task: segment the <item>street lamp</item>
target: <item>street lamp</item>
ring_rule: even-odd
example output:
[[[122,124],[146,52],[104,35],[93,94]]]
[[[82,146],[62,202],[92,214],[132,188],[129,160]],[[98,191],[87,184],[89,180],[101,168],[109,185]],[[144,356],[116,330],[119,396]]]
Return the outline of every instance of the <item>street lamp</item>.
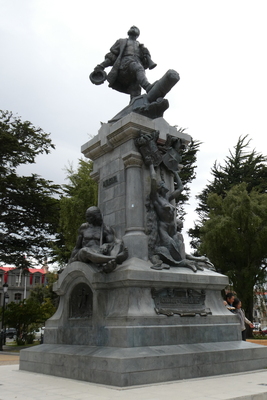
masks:
[[[6,283],[4,283],[3,286],[3,297],[2,314],[2,321],[0,347],[0,351],[3,351],[3,344],[5,344],[5,334],[6,332],[4,320],[5,309],[7,304],[8,304],[9,296],[7,292],[8,288],[8,284]]]

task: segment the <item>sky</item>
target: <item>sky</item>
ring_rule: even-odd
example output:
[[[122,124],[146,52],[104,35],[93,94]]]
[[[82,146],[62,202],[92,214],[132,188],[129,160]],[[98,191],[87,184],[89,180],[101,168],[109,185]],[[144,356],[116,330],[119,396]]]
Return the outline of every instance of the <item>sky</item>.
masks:
[[[142,31],[138,40],[148,48],[158,67],[146,73],[149,81],[153,82],[158,79],[169,69],[174,69],[180,74],[180,81],[166,97],[171,105],[164,115],[165,120],[171,125],[182,127],[195,140],[202,142],[197,162],[197,178],[192,182],[190,204],[186,207],[187,215],[184,226],[184,235],[187,248],[189,244],[186,232],[197,218],[194,210],[197,204],[194,196],[203,189],[211,178],[210,170],[215,161],[222,162],[241,136],[250,135],[252,148],[267,155],[267,120],[266,116],[267,76],[267,62],[266,49],[267,27],[266,20],[267,0],[166,0],[162,2],[152,0],[128,2],[119,0],[95,2],[87,0],[0,0],[0,42],[1,48],[0,109],[9,110],[51,134],[51,138],[56,147],[50,155],[38,156],[35,164],[22,168],[21,173],[25,174],[36,173],[58,184],[66,183],[66,167],[71,164],[75,169],[81,156],[80,147],[98,133],[102,122],[107,122],[129,103],[128,96],[110,89],[106,82],[100,86],[93,85],[88,78],[96,65],[104,60],[104,56],[117,39],[127,37],[127,30],[134,24]]]

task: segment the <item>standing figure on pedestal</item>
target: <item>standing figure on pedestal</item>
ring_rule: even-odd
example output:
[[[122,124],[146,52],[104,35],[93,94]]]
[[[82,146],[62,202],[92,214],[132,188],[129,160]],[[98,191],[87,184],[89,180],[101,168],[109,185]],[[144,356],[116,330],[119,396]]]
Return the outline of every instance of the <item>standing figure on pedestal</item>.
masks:
[[[109,53],[105,55],[105,60],[100,64],[95,67],[94,72],[89,76],[93,84],[101,84],[107,78],[110,87],[120,92],[130,94],[131,98],[141,95],[141,87],[148,93],[152,86],[147,79],[145,69],[152,69],[157,66],[151,59],[148,49],[146,48],[136,40],[140,34],[139,30],[136,26],[132,26],[128,32],[128,38],[124,39],[119,39],[111,48]],[[108,75],[104,72],[105,67],[113,66]]]
[[[175,191],[170,195],[169,201],[175,200],[177,204],[178,199],[184,188],[181,179],[179,175],[179,171],[182,167],[181,162],[182,158],[180,152],[180,151],[186,147],[182,139],[169,135],[167,135],[167,139],[164,147],[165,153],[162,158],[162,161],[166,168],[174,174]]]
[[[93,71],[89,76],[92,83],[98,86],[107,80],[111,88],[130,95],[130,104],[124,108],[109,121],[113,123],[133,112],[140,114],[152,119],[162,117],[164,112],[168,109],[169,103],[165,96],[180,79],[179,75],[175,70],[170,69],[159,79],[152,84],[147,79],[145,70],[155,68],[157,64],[153,63],[148,49],[137,41],[140,31],[136,26],[132,26],[128,32],[128,38],[117,40],[114,45],[110,48],[110,52],[106,54],[104,61],[96,66]],[[108,67],[112,67],[108,75],[104,70]],[[142,87],[147,92],[141,96]]]
[[[171,199],[175,199],[175,191],[169,195],[169,191],[164,182],[163,181],[157,182],[155,170],[153,164],[150,165],[151,185],[150,199],[156,215],[156,220],[157,224],[156,229],[156,239],[153,248],[149,250],[152,252],[150,258],[153,264],[152,269],[158,269],[169,268],[169,266],[189,268],[195,272],[198,270],[203,270],[205,266],[213,269],[213,266],[206,256],[197,257],[187,254],[186,255],[183,237],[180,231],[182,225],[180,220],[176,221],[176,207],[170,203]]]
[[[181,157],[179,153],[184,144],[182,140],[169,135],[166,142],[160,149],[166,154],[162,156],[157,146],[157,142],[159,137],[159,132],[155,131],[150,134],[145,134],[140,131],[139,137],[135,139],[135,143],[142,156],[145,164],[149,169],[150,173],[151,185],[149,200],[147,204],[148,215],[147,222],[147,233],[149,237],[148,246],[149,254],[149,258],[153,265],[151,268],[160,270],[164,268],[168,269],[172,266],[189,268],[195,272],[206,267],[213,269],[213,266],[206,256],[197,257],[186,253],[183,238],[180,231],[182,226],[182,221],[176,219],[177,210],[175,205],[171,203],[174,200],[176,204],[184,186],[178,173],[180,166]],[[164,174],[173,174],[176,185],[171,194],[163,179],[158,182],[155,167],[161,167],[163,163],[166,170]]]
[[[124,246],[123,241],[116,238],[113,229],[105,225],[99,208],[97,207],[89,207],[86,212],[86,218],[87,222],[82,224],[80,228],[75,248],[72,252],[69,263],[76,261],[80,261],[86,263],[93,263],[101,267],[101,270],[106,273],[111,272],[116,268],[117,264],[120,264],[128,258],[128,250]]]
[[[169,266],[176,266],[187,267],[196,272],[197,268],[194,263],[188,262],[185,258],[183,242],[181,242],[180,234],[177,234],[177,230],[175,222],[176,218],[176,207],[169,202],[172,197],[172,194],[168,194],[169,190],[163,181],[157,182],[155,170],[153,164],[150,165],[151,187],[150,198],[152,206],[156,215],[156,220],[157,224],[156,229],[156,238],[155,242],[152,246],[150,258],[153,264],[152,269],[158,269],[169,268]]]

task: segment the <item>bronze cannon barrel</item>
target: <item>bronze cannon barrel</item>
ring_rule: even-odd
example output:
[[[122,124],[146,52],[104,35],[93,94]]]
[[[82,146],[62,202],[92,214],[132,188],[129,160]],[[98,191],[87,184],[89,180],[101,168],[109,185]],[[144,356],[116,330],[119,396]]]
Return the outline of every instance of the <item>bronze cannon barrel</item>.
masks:
[[[148,100],[150,103],[155,101],[159,98],[164,98],[165,96],[179,80],[180,78],[179,74],[174,70],[170,68],[165,74],[162,78],[155,82],[155,83],[152,88],[148,93],[147,96]]]

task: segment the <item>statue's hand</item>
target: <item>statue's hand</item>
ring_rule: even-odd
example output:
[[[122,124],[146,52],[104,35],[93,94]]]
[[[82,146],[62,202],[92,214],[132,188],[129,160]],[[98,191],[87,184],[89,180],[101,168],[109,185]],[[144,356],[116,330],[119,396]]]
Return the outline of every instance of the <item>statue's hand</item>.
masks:
[[[124,247],[122,251],[116,256],[116,263],[118,264],[122,264],[128,257],[129,251],[128,253],[128,248],[126,247]]]
[[[94,73],[95,72],[103,71],[104,69],[105,68],[101,65],[97,65],[94,69]]]

